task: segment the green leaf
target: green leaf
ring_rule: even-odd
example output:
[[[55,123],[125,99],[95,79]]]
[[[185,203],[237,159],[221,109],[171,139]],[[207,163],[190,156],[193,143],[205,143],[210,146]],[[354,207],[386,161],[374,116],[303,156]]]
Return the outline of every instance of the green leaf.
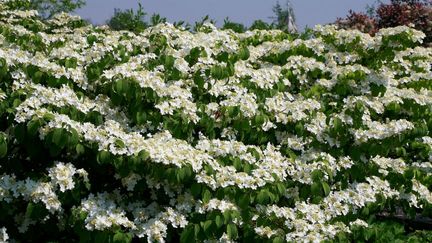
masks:
[[[43,117],[43,119],[47,122],[48,122],[54,119],[56,117],[52,114],[46,113],[48,114],[44,114]]]
[[[243,209],[245,209],[249,206],[249,202],[250,198],[248,194],[242,194],[244,195],[240,196],[239,200],[238,205],[239,206]]]
[[[14,99],[13,104],[13,108],[15,108],[19,106],[22,102],[20,99]]]
[[[265,121],[265,116],[260,114],[256,116],[255,117],[255,123],[258,125],[260,125],[264,123]]]
[[[69,133],[69,136],[67,137],[68,141],[68,144],[71,146],[76,146],[74,145],[78,144],[79,140],[79,136],[78,132],[74,129],[72,128]]]
[[[32,82],[39,83],[40,83],[42,79],[43,75],[43,73],[39,71],[37,71],[33,76],[32,80],[34,81]]]
[[[65,130],[61,128],[55,128],[52,135],[52,140],[53,144],[57,145],[59,148],[63,148],[66,145],[67,141],[67,136]]]
[[[193,225],[189,225],[183,230],[180,236],[180,242],[183,243],[195,242],[194,233],[194,227]]]
[[[246,60],[250,57],[250,53],[247,47],[242,47],[244,48],[240,49],[239,54],[238,54],[240,59],[242,60]]]
[[[223,215],[224,223],[227,224],[232,221],[230,220],[232,219],[230,210],[227,210],[223,212]]]
[[[276,237],[273,239],[273,243],[283,243],[286,241],[281,237]]]
[[[198,74],[196,75],[194,75],[194,81],[197,86],[202,89],[204,86],[205,81],[204,78],[203,78]]]
[[[85,153],[85,147],[81,144],[77,144],[75,148],[77,155],[81,155]]]
[[[232,239],[236,239],[238,237],[238,233],[236,225],[232,223],[231,223],[227,225],[227,233],[231,240]]]
[[[212,196],[211,192],[209,190],[205,189],[204,189],[202,197],[203,203],[208,203],[210,200]]]
[[[27,206],[26,210],[25,215],[27,218],[31,218],[33,213],[34,207],[34,203],[31,202],[27,204]]]
[[[6,138],[2,135],[0,133],[0,158],[4,158],[7,154],[7,149],[8,151],[7,145]]]
[[[144,112],[137,112],[136,115],[136,120],[138,124],[144,124],[147,120],[147,114]]]
[[[333,122],[334,128],[336,131],[340,131],[342,128],[343,124],[341,119],[336,117]]]
[[[41,125],[41,123],[39,119],[32,119],[29,123],[28,121],[27,127],[27,131],[30,136],[35,137],[38,132],[39,128]]]
[[[69,58],[67,59],[66,59],[65,63],[65,67],[68,68],[76,68],[77,66],[77,59],[75,58]]]
[[[27,206],[26,210],[25,215],[31,219],[37,219],[42,217],[48,214],[48,210],[43,206],[39,203],[28,203]]]
[[[111,154],[107,151],[100,151],[97,156],[97,162],[101,164],[105,164],[110,162],[111,158]]]
[[[198,238],[199,232],[200,234],[200,229],[201,229],[199,224],[194,224],[194,232],[195,238]]]
[[[206,235],[211,235],[211,231],[212,221],[210,220],[208,220],[204,222],[200,222],[202,223],[201,227],[202,227]]]
[[[192,183],[191,190],[190,188],[192,194],[194,197],[198,197],[201,193],[201,188],[203,187],[199,184],[198,183],[194,183],[193,185]]]
[[[81,230],[77,230],[77,232],[79,236],[79,242],[82,243],[92,242],[92,237],[90,236],[92,236],[91,232],[88,231],[84,229],[79,229]],[[77,226],[76,228],[78,228]]]
[[[223,224],[224,223],[223,220],[222,216],[218,215],[215,217],[215,222],[217,227],[220,228]]]
[[[321,185],[317,182],[316,182],[312,184],[311,187],[311,192],[313,196],[321,196]]]
[[[231,107],[227,107],[227,109],[229,117],[233,117],[232,118],[237,116],[239,113],[239,108],[236,106],[229,106]]]
[[[304,125],[301,123],[297,123],[295,126],[295,130],[298,135],[302,136],[304,132]]]
[[[115,235],[114,233],[113,239],[113,243],[127,243],[132,241],[132,235],[128,233],[124,233],[119,231]]]
[[[145,151],[146,150],[141,150],[138,155],[138,157],[139,157],[141,161],[147,161],[145,160],[149,159],[150,155],[149,152]]]
[[[165,66],[167,69],[172,68],[175,62],[175,58],[173,56],[169,55],[170,56],[166,56],[165,59]]]
[[[315,169],[317,170],[312,171],[311,176],[313,181],[318,182],[316,181],[321,181],[321,177],[322,179],[324,175],[323,174],[321,170]]]
[[[95,239],[94,237],[95,242],[107,242],[109,237],[109,234],[106,232],[99,231],[95,233]]]
[[[116,147],[121,148],[125,148],[126,147],[125,143],[121,140],[120,139],[116,139],[114,143],[116,146]]]
[[[216,66],[212,66],[210,70],[211,70],[211,76],[216,79],[219,80],[219,79],[223,79],[226,75],[224,69],[222,67],[215,65]]]
[[[185,177],[185,171],[181,169],[177,169],[179,170],[176,170],[176,177],[178,183],[179,181],[179,183],[183,181]]]
[[[125,93],[127,93],[123,91],[125,91],[124,84],[123,80],[118,80],[115,84],[115,91],[120,94]]]
[[[282,195],[286,192],[286,188],[284,184],[280,182],[281,183],[277,183],[276,186],[279,194]]]
[[[330,187],[326,182],[322,182],[322,186],[324,191],[325,196],[329,195],[330,191]]]

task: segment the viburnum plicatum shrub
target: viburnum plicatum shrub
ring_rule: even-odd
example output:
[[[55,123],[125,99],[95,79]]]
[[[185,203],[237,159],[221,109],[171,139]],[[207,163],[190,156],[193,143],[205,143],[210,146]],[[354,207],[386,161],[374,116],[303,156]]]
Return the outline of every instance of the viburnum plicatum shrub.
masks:
[[[355,30],[337,30],[335,26],[317,26],[311,39],[294,39],[280,30],[253,30],[241,34],[204,24],[194,34],[165,22],[137,33],[87,25],[78,17],[60,14],[49,20],[41,20],[35,11],[23,11],[26,1],[1,1],[0,6],[0,240],[23,242],[132,242],[214,242],[243,242],[396,241],[424,242],[432,240],[432,232],[419,224],[432,216],[432,74],[431,69],[432,49],[420,46],[425,34],[405,26],[380,30],[374,37]]]
[[[340,27],[340,28],[349,29],[353,28],[372,35],[378,32],[379,29],[383,28],[396,27],[402,25],[410,26],[425,33],[424,44],[428,44],[432,43],[432,1],[428,0],[393,0],[387,4],[381,3],[377,8],[372,11],[372,16],[359,12],[350,11],[346,18],[340,18],[334,23]]]

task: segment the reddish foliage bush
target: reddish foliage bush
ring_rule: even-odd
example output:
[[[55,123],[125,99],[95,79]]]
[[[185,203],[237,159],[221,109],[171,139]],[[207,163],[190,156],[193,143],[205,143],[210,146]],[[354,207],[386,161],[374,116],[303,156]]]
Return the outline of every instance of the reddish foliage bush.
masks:
[[[375,9],[373,18],[363,13],[358,13],[351,10],[346,18],[338,18],[335,24],[344,29],[354,28],[366,33],[374,34],[381,28],[393,27],[403,25],[411,26],[426,33],[425,43],[427,44],[432,42],[432,7],[431,1],[401,0],[392,0],[390,4],[381,4]]]
[[[345,29],[349,29],[353,28],[372,35],[376,33],[377,29],[377,27],[376,20],[363,13],[358,13],[351,10],[350,10],[349,14],[345,19],[341,18],[337,18],[336,24],[340,27]]]

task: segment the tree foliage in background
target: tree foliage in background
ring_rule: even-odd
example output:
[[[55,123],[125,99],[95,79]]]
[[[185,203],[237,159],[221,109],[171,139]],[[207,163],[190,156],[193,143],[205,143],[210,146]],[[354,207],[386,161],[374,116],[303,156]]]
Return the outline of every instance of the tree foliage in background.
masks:
[[[253,30],[257,29],[261,30],[278,29],[290,32],[297,32],[295,16],[293,9],[288,0],[286,8],[283,8],[279,2],[273,7],[274,16],[269,18],[273,19],[273,23],[268,23],[262,20],[255,20],[248,29],[244,24],[235,22],[229,19],[228,17],[224,19],[222,29],[230,29],[238,33],[242,33],[249,29],[249,30]],[[159,14],[154,13],[150,18],[149,22],[146,22],[145,17],[147,14],[144,10],[140,3],[137,11],[130,9],[125,10],[117,9],[114,10],[114,15],[106,23],[114,30],[125,30],[139,32],[151,26],[154,26],[158,24],[167,22],[167,19]],[[212,19],[208,14],[192,25],[183,21],[174,22],[174,26],[183,26],[184,29],[188,30],[192,30],[196,32],[206,23],[216,24],[216,20]]]
[[[167,21],[166,17],[163,17],[159,14],[155,14],[155,13],[151,16],[150,21],[150,25],[153,26],[154,26],[161,23],[166,23]]]
[[[402,25],[408,25],[422,31],[426,34],[425,44],[431,43],[432,39],[432,8],[431,1],[423,0],[392,0],[389,4],[385,4],[379,1],[378,2],[378,7],[373,6],[369,6],[367,10],[367,14],[359,12],[355,12],[351,10],[346,18],[340,18],[335,22],[339,27],[347,29],[352,28],[374,35],[379,29],[383,28],[394,27]]]
[[[231,21],[228,17],[224,19],[224,23],[222,27],[222,29],[229,29],[233,30],[233,31],[238,33],[242,33],[246,31],[246,27],[242,24]]]
[[[209,15],[204,16],[201,20],[195,22],[193,29],[193,31],[198,32],[201,28],[202,27],[203,27],[205,23],[210,23],[214,25],[216,24],[216,20],[212,19]]]
[[[136,32],[140,32],[147,28],[151,26],[155,26],[161,23],[167,23],[167,18],[160,15],[161,14],[153,13],[151,16],[148,23],[145,19],[145,17],[147,14],[140,3],[137,12],[132,9],[123,10],[117,9],[114,10],[114,15],[107,21],[107,25],[111,27],[112,29],[117,30],[126,30]],[[177,27],[182,26],[186,29],[190,29],[190,25],[185,23],[185,21],[180,21],[172,23]]]
[[[377,26],[376,21],[373,17],[372,19],[368,14],[356,12],[350,9],[349,13],[345,19],[339,18],[336,22],[338,26],[347,29],[357,29],[361,31],[361,32],[368,33],[372,35],[376,33],[377,31]]]
[[[271,29],[273,26],[270,24],[262,20],[255,20],[249,28],[251,30],[256,30],[254,29],[260,30],[264,30]]]
[[[143,31],[144,29],[148,27],[148,23],[145,22],[144,18],[147,14],[140,3],[137,12],[132,9],[123,10],[117,9],[114,10],[114,15],[106,22],[110,27],[115,30],[125,30],[137,32]],[[159,18],[155,17],[154,21],[161,21],[160,15]]]
[[[86,1],[84,0],[31,0],[30,3],[30,9],[34,9],[38,11],[41,17],[46,18],[50,18],[54,16],[56,14],[62,12],[66,12],[68,13],[80,8],[85,5]]]
[[[273,22],[273,23],[277,29],[279,29],[290,32],[297,32],[296,20],[294,11],[291,5],[291,3],[289,0],[286,2],[286,6],[285,8],[280,5],[279,0],[274,7],[273,5],[273,13],[277,16],[273,17],[272,16]]]

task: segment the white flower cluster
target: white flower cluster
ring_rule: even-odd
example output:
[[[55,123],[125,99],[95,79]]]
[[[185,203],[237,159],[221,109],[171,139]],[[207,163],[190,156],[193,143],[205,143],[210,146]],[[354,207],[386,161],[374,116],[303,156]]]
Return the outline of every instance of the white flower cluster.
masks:
[[[56,193],[56,188],[58,184],[60,187],[60,191],[64,192],[67,190],[72,190],[74,187],[73,175],[78,173],[81,175],[85,176],[86,172],[81,169],[77,171],[71,163],[65,164],[61,162],[57,162],[54,167],[48,169],[50,180],[49,182],[39,181],[35,181],[29,178],[25,180],[17,180],[15,175],[11,175],[3,174],[0,178],[0,200],[8,202],[12,202],[16,198],[22,196],[26,201],[42,202],[51,213],[62,211],[61,204]]]
[[[51,182],[60,186],[60,190],[61,192],[65,192],[67,190],[71,190],[74,188],[75,184],[73,180],[73,176],[77,171],[75,167],[71,164],[70,163],[66,164],[65,164],[61,162],[57,162],[54,167],[53,167],[48,170],[49,174],[48,174],[51,179]]]
[[[398,158],[399,159],[392,159],[379,156],[377,156],[373,158],[372,157],[371,161],[376,164],[380,167],[379,172],[386,176],[389,172],[389,170],[395,171],[397,173],[403,174],[407,167],[405,163],[402,159]]]
[[[8,241],[9,239],[9,235],[7,233],[7,229],[4,227],[3,226],[0,230],[0,242],[5,243],[10,241]]]
[[[134,173],[130,173],[127,177],[121,178],[122,185],[126,187],[128,191],[133,191],[135,186],[136,186],[137,182],[143,178],[138,174]]]
[[[77,95],[69,86],[63,86],[59,89],[51,88],[47,88],[41,85],[31,83],[31,84],[26,85],[32,94],[16,109],[15,120],[19,122],[22,122],[34,115],[36,111],[40,109],[45,105],[51,105],[60,108],[68,106],[73,107],[85,114],[89,113],[91,111],[97,111],[108,119],[117,121],[124,126],[129,123],[129,121],[124,113],[117,109],[113,109],[108,105],[110,101],[108,97],[101,96],[97,96],[95,100],[91,100],[86,97],[80,99]]]
[[[172,225],[175,228],[184,228],[188,223],[184,215],[177,212],[171,208],[167,208],[166,210],[159,213],[153,218],[145,222],[142,222],[135,220],[137,227],[136,233],[138,237],[142,237],[146,236],[148,242],[164,242],[164,238],[167,236],[168,224]]]
[[[111,199],[109,193],[101,193],[97,195],[90,194],[88,198],[82,201],[81,204],[80,211],[87,213],[87,216],[85,220],[87,230],[101,230],[108,229],[116,225],[123,226],[126,228],[131,228],[135,226],[126,216],[126,212],[116,206],[115,202]]]
[[[350,232],[349,228],[341,222],[330,224],[329,221],[339,216],[348,214],[350,211],[354,211],[363,207],[368,203],[375,202],[377,195],[381,195],[387,198],[392,198],[398,196],[399,192],[391,189],[389,183],[377,177],[367,178],[368,183],[353,183],[350,188],[342,191],[333,191],[319,204],[309,204],[305,202],[297,202],[295,208],[280,207],[276,205],[266,206],[258,206],[259,212],[263,213],[262,217],[269,216],[274,216],[285,219],[285,227],[290,228],[290,233],[286,234],[286,241],[303,241],[306,236],[307,241],[317,242],[333,238],[339,231]]]
[[[413,185],[412,190],[417,193],[420,197],[419,198],[426,201],[427,203],[432,204],[432,192],[425,186],[418,181],[414,179],[412,181]]]
[[[357,143],[362,143],[366,142],[370,139],[376,139],[380,140],[386,138],[399,134],[407,130],[413,129],[414,125],[410,121],[403,119],[399,120],[393,120],[386,123],[382,123],[374,121],[368,122],[367,125],[369,129],[365,130],[361,129],[352,131]]]
[[[88,198],[82,201],[77,210],[86,213],[85,223],[88,230],[105,230],[110,229],[115,226],[121,226],[128,230],[140,238],[147,237],[147,242],[164,242],[164,238],[167,236],[168,224],[175,228],[184,228],[188,223],[184,215],[170,207],[160,210],[158,205],[154,202],[146,206],[139,202],[130,204],[127,206],[123,206],[116,204],[123,198],[117,190],[113,193],[99,193],[96,195],[90,194]],[[127,213],[131,212],[135,219],[132,221],[127,218]]]
[[[227,210],[233,210],[237,211],[239,210],[235,204],[222,200],[214,199],[210,199],[208,203],[200,203],[196,206],[197,208],[196,212],[203,214],[210,211],[218,210],[222,212],[224,212]]]
[[[261,236],[266,238],[271,239],[271,237],[278,234],[278,231],[276,231],[267,226],[263,227],[259,226],[254,229],[255,233]]]
[[[0,88],[0,102],[6,99],[7,96],[5,92],[3,92]]]
[[[280,93],[271,98],[267,98],[265,103],[266,109],[274,114],[276,121],[283,124],[287,124],[289,122],[294,122],[299,121],[305,119],[309,117],[307,113],[311,114],[314,110],[318,110],[321,108],[320,103],[315,100],[311,99],[307,99],[303,100],[302,97],[294,98],[291,94],[287,93]]]

